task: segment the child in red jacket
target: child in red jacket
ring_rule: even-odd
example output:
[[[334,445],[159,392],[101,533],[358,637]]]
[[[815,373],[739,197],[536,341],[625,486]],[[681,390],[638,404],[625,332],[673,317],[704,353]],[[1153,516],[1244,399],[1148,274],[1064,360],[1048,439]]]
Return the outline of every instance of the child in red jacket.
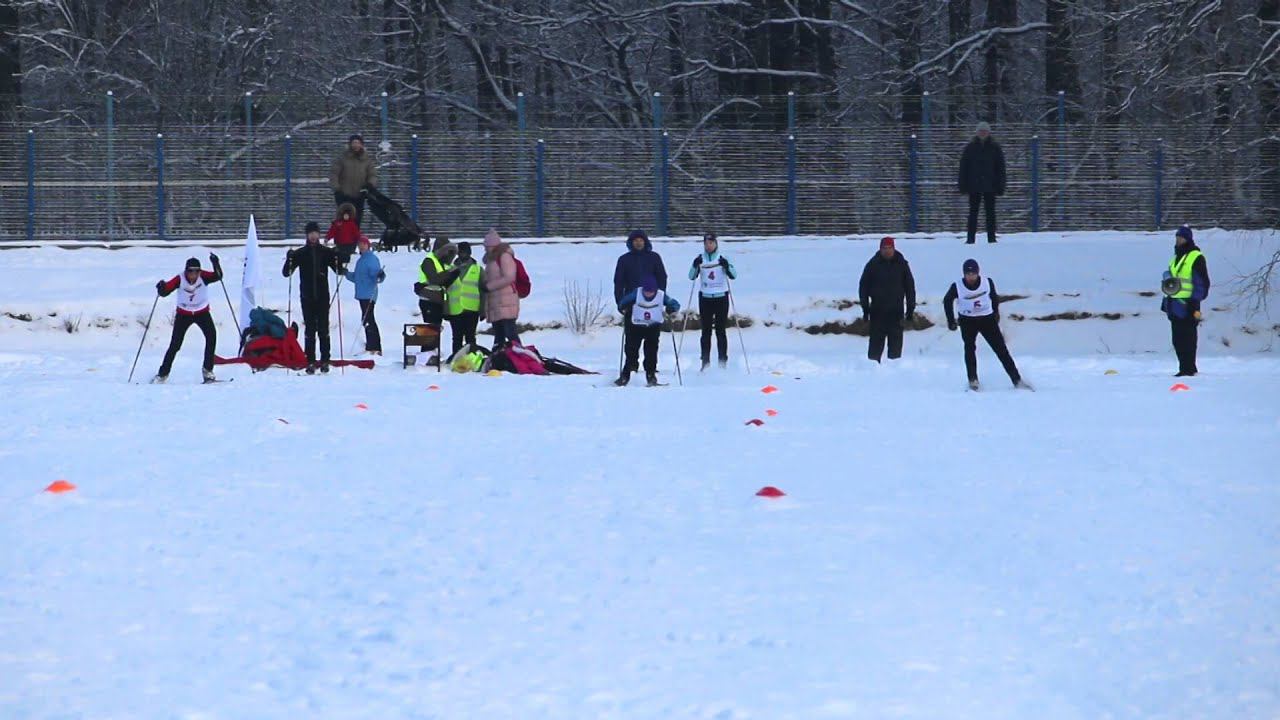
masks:
[[[359,240],[362,236],[360,229],[355,219],[355,207],[350,203],[343,203],[338,208],[336,216],[326,235],[326,240],[335,242],[335,250],[339,256],[343,265],[347,264],[350,258],[354,254]]]

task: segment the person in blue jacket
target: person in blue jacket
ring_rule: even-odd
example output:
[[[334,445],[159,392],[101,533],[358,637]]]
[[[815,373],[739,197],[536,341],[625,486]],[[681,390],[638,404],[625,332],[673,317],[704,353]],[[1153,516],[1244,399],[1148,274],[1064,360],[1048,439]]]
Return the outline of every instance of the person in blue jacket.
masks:
[[[719,366],[726,367],[728,360],[727,322],[730,308],[729,281],[738,279],[736,270],[730,261],[718,252],[718,239],[714,233],[708,232],[703,236],[704,251],[694,258],[688,274],[689,279],[698,281],[699,289],[698,295],[701,330],[701,369],[705,370],[710,363],[711,339],[713,328],[716,336]]]
[[[625,294],[618,302],[618,308],[624,315],[630,328],[625,336],[625,365],[615,385],[627,386],[631,373],[637,369],[639,352],[642,342],[644,349],[644,368],[648,386],[658,385],[657,374],[657,357],[663,322],[667,313],[674,313],[680,311],[680,304],[658,287],[656,279],[649,277],[641,281],[641,287]]]
[[[647,278],[653,278],[658,289],[665,292],[667,288],[667,275],[661,256],[652,249],[652,245],[646,233],[642,230],[636,229],[631,232],[627,239],[628,251],[619,257],[616,264],[614,279],[614,291],[615,303],[620,304],[622,299],[626,294],[638,289]]]
[[[1179,364],[1179,369],[1175,377],[1195,376],[1198,372],[1197,363],[1198,325],[1201,321],[1201,303],[1209,294],[1210,284],[1206,258],[1194,242],[1192,229],[1187,225],[1182,225],[1175,233],[1175,254],[1164,274],[1162,308],[1170,321],[1172,341]]]
[[[346,270],[345,277],[354,284],[356,298],[360,305],[362,321],[365,332],[365,351],[373,355],[382,355],[380,332],[375,319],[374,309],[378,294],[378,284],[385,280],[386,275],[375,252],[371,248],[370,240],[362,235],[358,242],[359,257],[353,269]]]

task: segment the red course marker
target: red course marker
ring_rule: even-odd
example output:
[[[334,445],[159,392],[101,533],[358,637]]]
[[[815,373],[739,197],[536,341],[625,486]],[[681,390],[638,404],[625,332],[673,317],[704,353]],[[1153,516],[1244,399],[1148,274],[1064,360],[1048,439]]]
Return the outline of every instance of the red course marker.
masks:
[[[1170,387],[1170,392],[1188,391],[1192,388],[1182,383],[1176,383]]]
[[[743,423],[749,426],[753,425],[758,427],[764,425],[764,421],[758,418],[754,418]]]
[[[778,392],[779,390],[778,388],[772,385],[768,385],[761,389],[761,392],[765,394],[770,394]]]
[[[358,410],[363,411],[367,410],[368,408],[367,404],[363,403],[358,403],[353,407]]]
[[[774,409],[767,409],[766,411],[766,415],[770,417],[775,417],[778,415],[778,411]]]
[[[436,391],[440,390],[440,386],[432,384],[434,385],[430,385],[427,389],[429,391]]]
[[[765,486],[756,493],[757,496],[768,498],[777,498],[785,496],[785,493],[779,489],[773,486]]]
[[[75,485],[65,480],[60,479],[54,482],[44,489],[45,491],[50,493],[57,494],[68,492],[76,489]]]

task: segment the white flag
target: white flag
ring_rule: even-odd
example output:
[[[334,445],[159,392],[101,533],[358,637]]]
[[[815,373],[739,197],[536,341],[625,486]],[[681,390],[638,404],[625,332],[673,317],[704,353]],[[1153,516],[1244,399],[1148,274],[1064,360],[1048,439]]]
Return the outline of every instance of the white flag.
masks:
[[[250,312],[257,307],[256,291],[262,282],[257,233],[254,218],[250,215],[248,231],[245,249],[239,317],[240,329],[242,333],[250,324]]]

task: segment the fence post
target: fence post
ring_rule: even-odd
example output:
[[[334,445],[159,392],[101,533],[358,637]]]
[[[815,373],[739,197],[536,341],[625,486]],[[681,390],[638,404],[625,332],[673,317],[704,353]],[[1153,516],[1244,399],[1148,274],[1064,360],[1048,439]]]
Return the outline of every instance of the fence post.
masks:
[[[922,114],[921,119],[922,128],[928,129],[930,122],[930,94],[928,91],[924,91],[922,95],[922,103],[921,110]]]
[[[517,93],[517,126],[519,131],[524,132],[527,127],[526,123],[525,94],[521,91]]]
[[[787,126],[788,134],[792,136],[795,132],[796,112],[796,103],[794,91],[788,91],[787,100]]]
[[[286,134],[284,138],[284,216],[283,239],[287,240],[292,227],[292,190],[291,186],[292,180],[292,166],[291,157],[292,153],[291,142],[291,135]]]
[[[788,185],[787,198],[786,234],[793,235],[797,234],[797,214],[796,157],[796,142],[794,134],[790,134],[787,140],[787,181]]]
[[[165,241],[165,201],[164,178],[164,146],[162,133],[157,133],[155,146],[157,182],[156,190],[157,226],[158,240]]]
[[[388,127],[389,123],[389,107],[388,92],[382,91],[380,99],[380,117],[381,139],[382,143],[389,143]]]
[[[114,183],[114,138],[115,130],[114,107],[114,98],[113,91],[106,91],[106,121],[107,127],[106,150],[107,207],[107,238],[109,242],[114,240],[114,228],[116,209],[116,193]]]
[[[1163,193],[1163,168],[1164,164],[1163,149],[1163,138],[1157,138],[1154,154],[1154,226],[1157,231],[1162,229]]]
[[[1030,222],[1032,232],[1039,232],[1040,195],[1039,172],[1039,135],[1034,135],[1031,139],[1030,169],[1031,183],[1031,199]]]
[[[247,146],[245,152],[245,175],[246,183],[251,183],[253,178],[253,167],[252,169],[254,135],[253,116],[252,91],[246,91],[244,94],[244,109],[247,139]],[[247,184],[246,189],[247,192],[252,192],[252,186]]]
[[[545,236],[544,194],[545,188],[545,170],[544,159],[545,145],[544,140],[540,138],[536,142],[535,161],[535,233],[537,237]]]
[[[654,198],[655,224],[661,227],[661,217],[663,168],[661,143],[663,120],[662,115],[661,92],[654,92],[651,101],[654,142]]]
[[[410,214],[416,225],[419,219],[418,195],[419,177],[418,153],[419,141],[419,137],[416,133],[411,136],[410,157],[410,187],[409,191],[410,199]]]
[[[670,204],[669,183],[669,135],[665,130],[661,136],[660,142],[661,158],[661,192],[659,214],[659,235],[665,236],[669,234],[669,208]]]
[[[1060,180],[1057,197],[1057,207],[1056,220],[1060,227],[1065,229],[1069,223],[1069,219],[1066,214],[1065,197],[1067,192],[1068,166],[1068,156],[1065,105],[1065,92],[1060,90],[1058,96],[1057,122],[1058,128],[1058,176]]]
[[[908,230],[913,233],[918,231],[919,198],[918,179],[918,159],[917,136],[913,133],[910,138],[909,151],[909,185],[910,183]]]
[[[1057,93],[1057,120],[1060,127],[1065,126],[1066,121],[1065,102],[1065,91],[1059,90]]]
[[[26,237],[29,243],[34,239],[36,204],[36,187],[35,183],[36,171],[35,146],[34,130],[28,129],[26,148],[27,162],[27,196],[26,219]]]

